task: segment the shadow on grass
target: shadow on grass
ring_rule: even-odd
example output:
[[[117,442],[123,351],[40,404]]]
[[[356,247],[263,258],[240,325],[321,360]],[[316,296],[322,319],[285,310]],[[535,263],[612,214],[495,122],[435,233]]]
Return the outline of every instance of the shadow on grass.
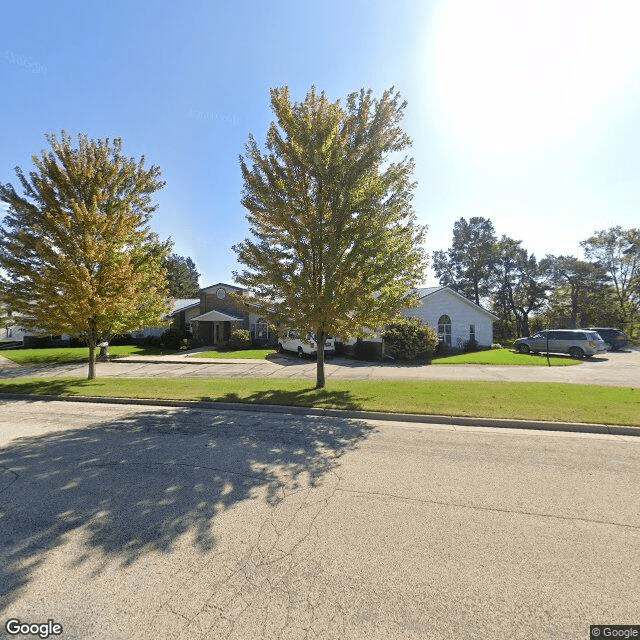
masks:
[[[297,366],[306,365],[317,362],[315,356],[306,356],[301,358],[293,352],[286,351],[282,353],[278,352],[268,355],[265,359],[281,365],[292,366]],[[373,366],[382,366],[386,364],[395,364],[391,361],[387,360],[383,362],[378,360],[359,360],[352,358],[337,356],[329,356],[325,358],[325,364],[333,364],[351,368],[361,368]]]
[[[546,361],[548,357],[552,363],[561,361],[570,362],[573,364],[578,364],[582,362],[590,363],[605,362],[609,360],[604,356],[595,356],[579,358],[574,358],[567,354],[549,354],[549,357],[545,352],[533,353],[529,354],[518,354],[521,355],[529,355],[536,358],[542,358]]]
[[[59,378],[61,379],[35,380],[22,380],[18,379],[12,382],[3,381],[0,391],[0,394],[32,394],[58,396],[65,396],[82,395],[82,391],[86,388],[86,395],[91,395],[91,386],[93,382],[86,379],[69,379]]]
[[[355,398],[349,390],[339,390],[309,388],[298,390],[270,390],[258,391],[248,395],[239,395],[235,393],[228,393],[224,396],[210,397],[202,397],[201,400],[234,403],[257,404],[277,405],[324,408],[351,410],[359,410],[364,409],[362,402]]]
[[[43,349],[43,353],[29,354],[28,356],[10,357],[5,354],[5,357],[22,366],[47,365],[80,363],[88,363],[89,359],[88,354],[85,356],[78,354],[72,354],[68,353],[64,354],[59,353],[47,353]]]
[[[73,540],[65,552],[65,565],[69,570],[82,568],[95,577],[104,570],[127,567],[150,554],[171,553],[180,543],[205,554],[215,548],[214,524],[220,512],[252,498],[274,508],[293,491],[322,484],[324,477],[339,465],[339,457],[369,436],[374,430],[363,421],[194,409],[113,407],[111,417],[83,426],[15,439],[0,450],[0,594],[0,610],[4,610],[23,594],[50,554]],[[68,420],[83,419],[68,412]],[[55,409],[45,404],[43,413]]]

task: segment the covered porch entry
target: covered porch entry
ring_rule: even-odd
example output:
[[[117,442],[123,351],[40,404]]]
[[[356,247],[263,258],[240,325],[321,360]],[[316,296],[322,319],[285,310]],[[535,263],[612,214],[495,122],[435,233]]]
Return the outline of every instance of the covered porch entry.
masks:
[[[207,345],[219,347],[227,346],[232,332],[236,329],[244,327],[244,319],[233,316],[217,311],[210,311],[206,313],[196,317],[191,320],[193,339],[196,343],[202,346]]]

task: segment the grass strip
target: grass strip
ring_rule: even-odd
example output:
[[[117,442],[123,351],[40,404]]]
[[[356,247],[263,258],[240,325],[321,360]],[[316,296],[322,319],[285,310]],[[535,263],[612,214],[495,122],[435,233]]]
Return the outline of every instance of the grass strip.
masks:
[[[470,364],[520,366],[549,366],[568,366],[580,364],[580,360],[570,358],[569,356],[555,355],[550,355],[548,364],[546,355],[521,354],[507,349],[493,349],[483,351],[460,354],[438,358],[432,361],[432,365]]]
[[[88,362],[89,354],[87,347],[62,347],[58,348],[24,349],[1,350],[0,354],[5,358],[21,365],[46,364],[60,364],[74,362]],[[165,355],[177,352],[155,347],[143,347],[131,345],[109,346],[109,357],[118,357],[136,355],[144,356]],[[99,355],[99,348],[95,353]]]
[[[328,389],[316,390],[309,381],[284,379],[223,378],[184,378],[180,379],[146,378],[104,378],[91,381],[75,378],[22,378],[0,381],[0,392],[12,393],[97,396],[135,398],[216,401],[391,412],[461,416],[628,425],[640,426],[640,389],[553,383],[492,382],[478,381],[331,381]]]

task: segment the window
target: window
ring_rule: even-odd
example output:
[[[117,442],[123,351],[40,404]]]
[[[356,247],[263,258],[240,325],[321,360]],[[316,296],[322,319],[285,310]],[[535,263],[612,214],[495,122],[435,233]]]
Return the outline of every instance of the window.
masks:
[[[451,346],[452,335],[451,334],[451,318],[447,315],[442,315],[438,321],[438,336],[439,340],[448,346]]]
[[[474,324],[470,324],[469,331],[469,340],[473,342],[477,341],[476,340],[475,331],[475,326]]]
[[[190,336],[191,336],[191,323],[189,322],[185,322],[185,335]]]

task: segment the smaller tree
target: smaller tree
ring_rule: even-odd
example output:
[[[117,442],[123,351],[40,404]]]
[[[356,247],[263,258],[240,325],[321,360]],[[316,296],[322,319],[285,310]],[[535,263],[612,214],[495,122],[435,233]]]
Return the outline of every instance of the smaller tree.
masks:
[[[607,274],[607,279],[612,285],[619,313],[620,322],[631,332],[634,326],[640,319],[640,228],[624,229],[619,226],[595,233],[588,239],[580,243],[587,259],[591,260],[603,271]]]
[[[200,289],[199,282],[200,275],[193,260],[189,257],[185,257],[175,254],[171,254],[167,259],[164,266],[167,272],[167,280],[170,295],[175,298],[193,298],[197,297]]]
[[[493,300],[494,308],[501,320],[501,329],[508,334],[504,336],[509,338],[512,328],[518,337],[530,335],[529,321],[531,314],[540,309],[545,303],[547,287],[544,278],[534,255],[529,255],[526,249],[521,246],[522,241],[518,241],[503,235],[501,239],[496,246],[496,258],[494,279],[495,283]]]
[[[479,305],[481,300],[489,294],[496,257],[496,244],[497,240],[492,222],[488,219],[480,217],[471,217],[468,222],[465,218],[461,218],[454,223],[452,245],[446,252],[438,251],[433,254],[433,268],[441,285],[448,286],[472,300]]]
[[[430,361],[438,343],[437,331],[426,324],[422,324],[418,318],[400,318],[388,325],[383,335],[385,346],[385,351],[395,359],[401,361]]]
[[[546,272],[549,284],[553,288],[550,300],[551,309],[556,305],[567,310],[568,314],[563,323],[570,328],[576,328],[590,322],[586,316],[585,311],[589,305],[589,300],[602,291],[604,281],[606,277],[601,268],[596,264],[580,260],[573,256],[559,256],[547,255],[540,263],[541,269]]]
[[[129,332],[144,326],[160,326],[167,311],[166,277],[163,266],[170,247],[149,230],[150,215],[157,207],[151,203],[151,194],[163,187],[158,166],[145,169],[143,160],[123,157],[121,140],[92,140],[81,134],[76,148],[64,131],[60,141],[52,134],[46,135],[52,150],[33,157],[35,168],[27,177],[20,168],[15,168],[25,195],[19,195],[11,184],[0,186],[0,199],[10,206],[0,231],[0,285],[5,287],[5,299],[10,309],[20,316],[21,325],[54,334],[67,334],[84,340],[89,346],[89,379],[95,378],[95,346],[114,335]]]

